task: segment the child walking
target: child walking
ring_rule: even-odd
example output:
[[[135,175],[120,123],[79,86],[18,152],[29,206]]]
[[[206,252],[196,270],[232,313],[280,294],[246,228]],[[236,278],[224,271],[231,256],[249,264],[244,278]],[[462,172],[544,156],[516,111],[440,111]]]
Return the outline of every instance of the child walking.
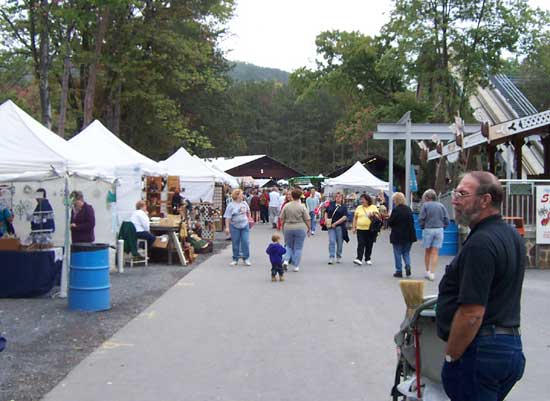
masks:
[[[272,266],[271,271],[271,278],[273,282],[277,281],[276,276],[279,275],[279,281],[284,281],[283,259],[283,255],[286,253],[286,249],[279,243],[280,237],[277,233],[272,236],[272,242],[266,250],[266,253],[269,254],[270,260]]]

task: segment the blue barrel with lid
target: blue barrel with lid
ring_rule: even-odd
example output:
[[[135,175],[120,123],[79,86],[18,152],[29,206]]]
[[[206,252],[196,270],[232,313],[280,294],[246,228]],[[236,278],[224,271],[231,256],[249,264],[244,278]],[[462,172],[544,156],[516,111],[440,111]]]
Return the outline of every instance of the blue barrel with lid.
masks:
[[[444,235],[442,248],[440,250],[439,255],[455,256],[458,252],[458,242],[459,238],[458,227],[455,221],[451,220],[451,221],[444,231]]]
[[[100,311],[110,309],[110,287],[109,264],[109,244],[77,243],[71,245],[71,259],[69,289],[69,309],[73,310],[90,311]]]

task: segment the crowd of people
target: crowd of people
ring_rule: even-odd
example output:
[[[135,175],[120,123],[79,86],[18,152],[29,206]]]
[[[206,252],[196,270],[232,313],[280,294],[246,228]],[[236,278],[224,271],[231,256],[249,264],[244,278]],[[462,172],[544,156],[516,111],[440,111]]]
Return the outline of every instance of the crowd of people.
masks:
[[[349,228],[357,240],[356,258],[352,261],[356,266],[373,265],[373,249],[381,230],[388,228],[391,232],[389,238],[393,250],[394,268],[393,276],[397,278],[410,277],[412,273],[410,252],[413,244],[417,239],[412,208],[407,204],[404,193],[395,192],[390,200],[384,190],[375,195],[353,192],[345,196],[341,192],[334,193],[332,199],[325,199],[322,193],[313,188],[306,189],[294,188],[280,190],[275,186],[269,189],[234,190],[228,203],[224,217],[226,221],[226,232],[231,238],[233,247],[232,266],[236,266],[241,258],[246,266],[252,266],[250,258],[250,230],[253,224],[271,224],[271,228],[283,232],[270,245],[270,249],[280,249],[272,245],[282,241],[285,252],[281,257],[281,264],[285,272],[290,264],[296,272],[300,271],[302,251],[306,238],[315,234],[318,226],[328,233],[328,265],[342,264],[344,245],[350,240]],[[443,229],[449,225],[449,215],[445,207],[438,201],[434,190],[428,189],[422,196],[422,205],[419,215],[419,224],[423,232],[423,246],[425,250],[425,279],[434,281],[439,252],[443,242]],[[273,277],[277,275],[277,267],[272,268]],[[349,207],[355,208],[351,213]]]

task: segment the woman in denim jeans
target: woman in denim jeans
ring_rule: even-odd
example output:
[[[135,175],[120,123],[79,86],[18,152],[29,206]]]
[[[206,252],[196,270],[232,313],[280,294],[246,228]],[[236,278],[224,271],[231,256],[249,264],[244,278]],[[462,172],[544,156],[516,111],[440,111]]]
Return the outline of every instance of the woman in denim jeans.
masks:
[[[393,276],[399,278],[403,277],[402,268],[402,258],[405,263],[405,271],[407,277],[411,276],[411,263],[410,252],[413,242],[417,241],[412,211],[406,204],[406,200],[404,194],[400,192],[396,192],[393,196],[392,199],[395,206],[388,220],[388,225],[391,227],[390,242],[392,244],[395,264],[395,272]]]
[[[302,193],[301,189],[293,189],[290,193],[292,200],[284,205],[280,215],[280,221],[284,233],[286,253],[283,265],[286,267],[291,261],[294,265],[294,272],[299,272],[302,253],[305,238],[310,235],[310,218],[306,208],[300,201]]]
[[[233,261],[229,264],[232,266],[236,266],[240,257],[242,257],[246,266],[251,266],[249,246],[249,225],[250,209],[247,203],[244,199],[243,193],[241,189],[236,189],[231,194],[232,200],[227,206],[224,216],[226,220],[225,232],[227,235],[231,234]]]
[[[331,202],[329,206],[326,209],[324,215],[325,223],[330,219],[330,224],[326,223],[328,229],[329,239],[329,260],[328,264],[330,265],[334,264],[336,256],[336,263],[341,263],[343,247],[343,231],[345,228],[348,213],[347,208],[343,203],[344,199],[342,194],[339,191],[335,196],[335,201]]]

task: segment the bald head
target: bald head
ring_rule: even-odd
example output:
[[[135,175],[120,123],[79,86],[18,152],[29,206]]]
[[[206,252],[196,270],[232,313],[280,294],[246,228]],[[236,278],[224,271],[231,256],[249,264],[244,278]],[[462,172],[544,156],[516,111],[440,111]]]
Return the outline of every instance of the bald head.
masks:
[[[466,176],[470,176],[478,182],[479,186],[476,192],[478,195],[489,194],[491,197],[491,207],[495,209],[500,209],[504,196],[504,192],[502,186],[500,182],[496,176],[489,172],[483,171],[473,171],[466,174]]]

